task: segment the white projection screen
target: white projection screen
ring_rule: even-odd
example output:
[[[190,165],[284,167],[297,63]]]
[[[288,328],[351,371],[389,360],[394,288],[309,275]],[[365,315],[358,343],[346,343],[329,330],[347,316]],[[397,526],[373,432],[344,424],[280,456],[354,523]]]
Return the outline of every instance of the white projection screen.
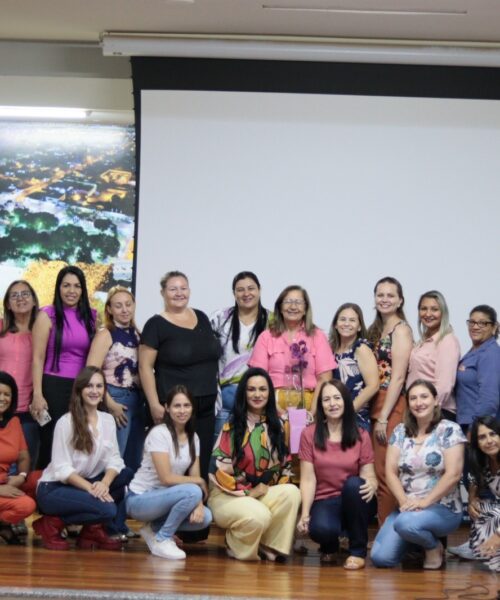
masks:
[[[399,279],[404,287],[408,320],[415,328],[418,296],[425,291],[438,288],[448,300],[452,323],[465,351],[469,345],[465,322],[471,307],[484,302],[500,309],[500,101],[427,98],[209,91],[145,90],[141,97],[140,185],[136,261],[136,288],[139,325],[162,308],[158,281],[167,270],[178,269],[190,276],[191,305],[207,312],[232,304],[231,280],[241,270],[255,271],[261,280],[264,305],[271,309],[278,294],[287,284],[298,283],[310,292],[316,324],[327,330],[337,306],[349,300],[361,304],[368,324],[373,320],[373,283],[388,274]]]

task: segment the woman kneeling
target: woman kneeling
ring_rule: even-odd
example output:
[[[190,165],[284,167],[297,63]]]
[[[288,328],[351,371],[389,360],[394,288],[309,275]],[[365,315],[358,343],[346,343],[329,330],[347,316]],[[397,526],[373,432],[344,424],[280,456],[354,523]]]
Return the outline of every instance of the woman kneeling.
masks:
[[[438,569],[443,565],[444,551],[439,538],[448,535],[461,525],[462,507],[458,486],[463,467],[465,437],[457,423],[442,419],[436,389],[433,384],[419,378],[409,388],[406,395],[408,405],[403,423],[397,426],[390,438],[386,461],[387,484],[399,503],[399,509],[391,513],[376,536],[371,554],[372,562],[378,567],[393,567],[400,563],[410,544],[415,544],[425,549],[424,569]]]
[[[146,438],[142,463],[132,482],[126,500],[127,512],[132,518],[146,522],[140,531],[152,554],[169,559],[185,559],[186,553],[176,545],[174,536],[177,531],[191,531],[204,529],[208,527],[212,519],[210,511],[202,503],[207,494],[206,482],[200,475],[200,442],[195,430],[192,395],[184,385],[175,385],[166,396],[164,423],[154,427]]]
[[[217,524],[226,530],[227,553],[230,557],[242,560],[257,560],[261,557],[272,561],[281,560],[290,552],[298,509],[300,504],[300,493],[297,487],[290,483],[290,460],[284,424],[277,415],[274,387],[267,372],[259,368],[250,368],[239,381],[232,417],[223,426],[213,452],[215,463],[210,474],[211,488],[208,502]]]
[[[44,470],[37,489],[37,501],[43,516],[32,524],[35,533],[41,536],[43,546],[48,549],[65,550],[69,548],[68,541],[61,539],[60,533],[66,525],[83,524],[76,545],[81,548],[98,548],[108,550],[119,550],[122,542],[110,538],[102,527],[116,520],[118,511],[124,511],[124,497],[125,487],[132,479],[132,471],[125,467],[118,448],[115,422],[112,416],[99,410],[106,392],[106,385],[102,371],[95,367],[84,367],[75,380],[68,412],[57,422],[54,432],[51,463]]]
[[[344,565],[344,569],[355,570],[364,568],[367,551],[369,517],[375,515],[374,496],[378,487],[373,465],[374,457],[369,434],[357,427],[355,410],[348,390],[344,384],[335,379],[322,384],[319,393],[315,426],[309,427],[303,431],[300,444],[302,513],[298,525],[299,532],[309,533],[312,539],[320,544],[321,562],[326,563],[333,562],[339,545],[338,539],[344,527],[349,537],[349,556]]]

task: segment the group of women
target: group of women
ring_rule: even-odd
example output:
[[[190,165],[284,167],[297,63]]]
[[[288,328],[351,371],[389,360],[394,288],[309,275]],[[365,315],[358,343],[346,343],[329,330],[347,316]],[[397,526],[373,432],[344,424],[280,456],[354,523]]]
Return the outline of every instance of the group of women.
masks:
[[[211,316],[189,306],[189,279],[179,271],[168,272],[160,281],[164,310],[147,321],[141,334],[134,323],[135,299],[126,288],[111,288],[106,302],[104,327],[99,329],[88,299],[84,273],[71,265],[58,273],[53,305],[39,309],[35,291],[26,281],[14,281],[6,291],[0,337],[0,369],[10,374],[10,403],[0,394],[0,536],[12,543],[19,537],[12,525],[23,519],[34,493],[28,484],[29,463],[42,469],[35,496],[41,516],[32,526],[46,548],[66,549],[69,542],[60,535],[71,524],[83,525],[76,545],[117,550],[130,533],[125,521],[127,515],[146,523],[140,532],[152,553],[172,560],[186,557],[178,537],[197,530],[202,539],[212,519],[226,530],[227,554],[237,559],[283,560],[290,551],[296,529],[319,543],[322,563],[334,561],[341,531],[350,539],[345,569],[362,569],[366,559],[368,522],[376,510],[380,527],[371,554],[377,567],[398,564],[410,543],[425,548],[425,568],[438,568],[444,561],[441,539],[460,525],[461,504],[457,489],[468,434],[471,442],[471,471],[475,477],[469,509],[474,520],[471,544],[478,554],[491,556],[490,567],[498,568],[498,480],[500,369],[497,314],[489,305],[475,306],[467,320],[472,346],[461,360],[458,341],[451,328],[445,299],[437,290],[422,294],[418,306],[420,340],[416,345],[404,313],[404,295],[399,281],[388,276],[377,282],[374,290],[376,317],[367,330],[358,304],[342,304],[333,317],[329,338],[314,324],[310,299],[304,287],[286,286],[270,312],[261,305],[259,278],[250,271],[239,273],[233,280],[234,305]],[[2,508],[2,500],[25,497],[25,507],[12,514]],[[477,490],[488,485],[494,500],[485,500]]]

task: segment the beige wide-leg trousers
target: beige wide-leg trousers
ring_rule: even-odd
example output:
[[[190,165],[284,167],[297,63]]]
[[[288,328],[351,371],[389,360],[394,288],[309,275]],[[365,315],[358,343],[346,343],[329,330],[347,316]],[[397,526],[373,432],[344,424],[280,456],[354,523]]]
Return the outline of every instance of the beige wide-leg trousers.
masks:
[[[238,560],[259,560],[258,549],[260,544],[285,555],[289,554],[293,540],[298,511],[301,501],[299,489],[294,484],[271,485],[266,494],[257,499],[248,496],[240,497],[227,494],[216,488],[211,489],[208,501],[208,505],[212,512],[217,525],[226,530],[226,543]]]

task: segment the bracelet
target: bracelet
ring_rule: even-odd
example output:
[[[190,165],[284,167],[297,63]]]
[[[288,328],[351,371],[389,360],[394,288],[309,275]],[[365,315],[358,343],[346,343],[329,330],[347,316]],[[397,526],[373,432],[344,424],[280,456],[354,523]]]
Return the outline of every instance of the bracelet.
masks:
[[[385,420],[386,421],[378,419],[375,421],[379,424],[383,424],[386,425],[389,423],[387,422],[389,421]]]
[[[26,480],[27,478],[27,473],[25,472],[19,472],[18,475],[21,476]]]

